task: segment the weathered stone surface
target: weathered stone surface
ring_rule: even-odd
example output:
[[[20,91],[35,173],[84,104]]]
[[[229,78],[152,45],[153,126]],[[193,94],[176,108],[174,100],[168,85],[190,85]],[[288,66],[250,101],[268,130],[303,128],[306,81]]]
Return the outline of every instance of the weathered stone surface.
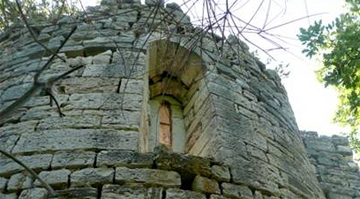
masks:
[[[260,191],[255,191],[254,195],[254,199],[263,199],[263,196]]]
[[[192,184],[192,188],[195,192],[196,191],[209,194],[221,194],[221,193],[218,182],[214,180],[203,177],[198,175],[199,176],[196,176]]]
[[[308,149],[312,149],[322,151],[328,151],[332,152],[335,151],[335,147],[333,143],[332,143],[330,139],[327,139],[325,138],[321,140],[319,139],[307,139],[304,141],[306,146]]]
[[[46,189],[40,188],[32,188],[34,189],[29,189],[22,191],[19,197],[19,199],[47,199],[48,194]]]
[[[133,151],[116,150],[113,150],[109,151],[101,151],[97,156],[97,160],[96,162],[98,167],[105,166],[129,167],[132,168],[141,168],[139,167],[151,168],[153,164],[153,154],[147,154],[137,153]]]
[[[353,152],[349,146],[345,146],[339,145],[337,147],[337,151],[341,154],[345,156],[352,156],[353,154]]]
[[[99,185],[113,182],[114,174],[114,169],[110,168],[88,168],[77,171],[76,171],[70,175],[71,186],[73,186],[77,187],[89,185]]]
[[[37,170],[41,169],[45,170],[49,168],[50,167],[50,163],[53,155],[51,154],[35,154],[37,155],[25,156],[16,156],[17,158],[30,168],[34,169],[32,170]],[[0,176],[10,176],[10,175],[18,172],[24,170],[24,168],[19,165],[15,162],[14,161],[7,158],[1,159],[0,160]]]
[[[119,183],[143,183],[147,185],[155,186],[172,187],[180,187],[181,185],[181,178],[179,174],[173,171],[166,171],[154,169],[131,169],[123,167],[116,167],[115,181]]]
[[[329,193],[328,195],[328,199],[352,199],[352,197],[348,195],[341,194],[335,193]]]
[[[236,185],[228,183],[222,183],[221,185],[223,192],[224,196],[232,198],[247,199],[252,199],[254,198],[252,192],[247,186],[241,185]]]
[[[103,110],[129,110],[133,111],[142,109],[141,108],[142,96],[138,94],[129,94],[115,93],[101,93],[79,94],[75,94],[71,95],[69,100],[69,104],[63,108],[66,110],[76,109]]]
[[[136,150],[138,143],[138,136],[139,136],[137,132],[131,132],[101,129],[61,129],[57,130],[51,130],[41,131],[35,134],[23,134],[15,147],[13,151],[17,153],[22,152],[46,151],[63,150],[88,149],[129,149]]]
[[[9,179],[1,178],[0,176],[0,193],[3,192],[4,192],[6,184],[7,184],[8,180]]]
[[[130,111],[119,110],[115,111],[108,111],[104,112],[104,115],[101,122],[102,123],[102,127],[107,127],[121,129],[139,129],[140,125],[141,117],[141,112],[137,110],[135,111]]]
[[[42,171],[39,175],[39,177],[55,189],[63,189],[68,187],[69,176],[71,172],[71,171],[64,169],[60,170],[48,171]],[[35,182],[35,186],[39,186],[41,187],[43,186],[38,179]]]
[[[159,5],[163,7],[165,3],[164,0],[145,0],[145,4],[150,6],[154,6]]]
[[[220,196],[221,195],[216,195],[212,194],[211,196],[210,194],[210,199],[228,199],[228,197]]]
[[[3,199],[17,199],[18,196],[14,193],[15,194],[4,194],[0,193],[0,198]]]
[[[0,98],[0,101],[7,101],[17,99],[23,95],[31,88],[32,84],[33,83],[25,83],[27,84],[16,85],[18,86],[13,86],[4,91]]]
[[[164,153],[157,154],[157,157],[155,161],[157,168],[167,170],[172,170],[176,171],[181,174],[182,178],[187,179],[191,179],[198,175],[209,177],[211,176],[211,173],[210,160],[194,156],[172,153],[166,153],[168,152]]]
[[[301,132],[301,135],[305,144],[308,155],[314,165],[321,187],[329,199],[347,199],[354,198],[355,194],[360,191],[360,187],[352,184],[352,180],[359,181],[359,166],[352,160],[352,151],[349,146],[348,138],[337,136],[328,137],[324,136],[319,137],[315,134],[309,137],[309,132]],[[321,143],[330,143],[331,148],[325,144],[318,144]]]
[[[108,64],[110,63],[111,55],[112,57],[112,53],[109,49],[108,51],[106,51],[103,53],[97,55],[93,57],[93,64]]]
[[[211,168],[212,174],[212,178],[216,179],[217,181],[224,182],[230,182],[231,177],[229,169],[229,167],[225,166],[213,165]]]
[[[166,198],[169,199],[206,199],[206,196],[203,194],[196,192],[186,190],[176,189],[171,188],[166,190]]]
[[[71,152],[59,152],[55,153],[52,161],[51,166],[53,169],[64,168],[74,168],[74,169],[86,167],[90,167],[94,165],[96,153],[95,152],[85,151],[73,151]]]
[[[76,187],[76,188],[71,187],[70,189],[62,190],[67,194],[63,194],[66,195],[65,198],[78,199],[98,199],[98,191],[96,188],[88,187],[84,188],[80,187]],[[60,198],[55,198],[58,199],[62,199],[65,197],[58,197]]]
[[[11,177],[9,180],[7,187],[7,190],[11,192],[19,191],[20,190],[27,189],[32,187],[33,181],[31,177],[27,174],[23,172],[24,173],[19,173],[12,176]]]
[[[236,166],[232,167],[231,172],[233,180],[236,184],[244,184],[252,186],[254,186],[258,189],[262,191],[271,193],[275,195],[279,195],[280,193],[278,185],[273,181],[281,181],[281,178],[277,172],[276,168],[272,168],[271,165],[266,165],[265,163],[258,161],[245,162],[247,161],[243,162],[244,167],[243,168],[239,168]],[[251,166],[249,165],[255,165],[259,165],[255,168]],[[241,162],[245,160],[243,160],[239,161],[237,162]]]
[[[125,67],[117,64],[91,64],[93,65],[88,65],[85,69],[83,75],[83,77],[113,77],[122,78],[120,77],[126,78],[131,77],[129,78],[134,78],[138,76],[143,72],[142,67],[135,65],[134,69],[132,70],[131,71],[129,67]]]
[[[10,131],[10,133],[6,135],[0,135],[0,143],[2,143],[2,146],[1,144],[0,149],[4,150],[6,152],[11,152],[11,151],[15,145],[15,144],[19,137],[18,135],[12,135]]]
[[[143,187],[138,185],[130,186],[132,185],[104,185],[101,196],[101,199],[118,199],[116,198],[136,199],[145,198],[145,197],[147,193],[146,188]]]
[[[109,78],[89,77],[90,78],[82,77],[74,77],[61,81],[60,87],[64,89],[64,93],[69,94],[79,93],[104,92],[116,92],[116,88],[117,89],[114,85],[118,84],[119,80],[118,78]]]
[[[48,117],[44,119],[42,119],[37,127],[38,130],[49,130],[58,129],[75,128],[79,129],[84,128],[100,128],[101,116],[85,115],[78,115],[70,116],[70,115],[63,117],[59,118],[58,115],[54,117]]]

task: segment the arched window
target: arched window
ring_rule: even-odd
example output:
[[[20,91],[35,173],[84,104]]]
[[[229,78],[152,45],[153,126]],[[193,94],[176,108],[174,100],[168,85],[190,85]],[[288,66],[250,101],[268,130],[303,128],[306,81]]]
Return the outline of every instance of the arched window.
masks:
[[[161,144],[175,152],[189,153],[194,154],[200,154],[209,138],[208,134],[202,134],[208,126],[202,124],[208,124],[213,117],[213,112],[208,108],[211,104],[209,101],[209,93],[205,85],[203,70],[202,59],[196,54],[177,43],[166,40],[158,40],[150,43],[147,52],[147,73],[145,73],[144,98],[142,111],[140,147],[140,150],[144,152],[153,151],[155,147]]]

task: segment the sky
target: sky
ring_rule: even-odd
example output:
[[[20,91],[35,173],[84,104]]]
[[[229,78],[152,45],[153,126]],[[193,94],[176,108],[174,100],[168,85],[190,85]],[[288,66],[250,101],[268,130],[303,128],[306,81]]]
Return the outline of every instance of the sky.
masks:
[[[262,2],[262,0],[238,0],[239,6],[234,8],[233,12],[240,17],[247,21],[251,19],[251,23],[255,25],[262,26],[267,19],[269,28],[309,15],[320,14],[315,16],[291,23],[269,31],[270,33],[285,36],[282,46],[286,47],[286,51],[281,50],[273,51],[270,54],[277,60],[272,62],[266,67],[270,68],[282,62],[289,65],[288,69],[291,73],[287,78],[283,78],[282,81],[288,93],[289,100],[291,104],[300,130],[309,130],[316,131],[321,135],[331,135],[338,134],[348,130],[332,123],[332,119],[334,115],[338,101],[336,92],[331,87],[325,88],[325,86],[317,81],[314,71],[321,66],[321,62],[315,59],[310,60],[301,53],[302,47],[296,36],[298,34],[301,27],[306,28],[316,20],[322,19],[325,22],[329,22],[344,11],[344,0],[265,0],[259,10],[258,14],[253,18],[253,14]],[[249,34],[248,38],[259,43],[256,44],[265,48],[270,44],[269,43],[256,37],[259,36]],[[196,4],[193,13],[188,13],[193,21],[200,12],[202,4]],[[260,58],[263,62],[267,62],[268,56],[258,50]],[[165,2],[175,2],[181,5],[184,0],[169,0]],[[271,8],[267,18],[266,15],[268,9],[269,1],[271,1]],[[94,4],[95,1],[82,1],[88,5]],[[213,0],[221,4],[226,0]],[[249,44],[251,50],[256,51],[255,47]],[[229,0],[230,3],[235,0]]]

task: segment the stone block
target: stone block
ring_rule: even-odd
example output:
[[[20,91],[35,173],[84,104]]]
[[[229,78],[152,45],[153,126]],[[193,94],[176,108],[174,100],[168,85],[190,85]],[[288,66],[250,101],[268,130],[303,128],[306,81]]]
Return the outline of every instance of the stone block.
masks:
[[[213,165],[211,168],[212,175],[210,176],[214,179],[220,182],[230,182],[231,177],[229,169],[229,167],[222,165]]]
[[[0,176],[0,193],[5,191],[5,188],[8,181],[8,179],[2,178]]]
[[[348,195],[335,193],[331,192],[329,193],[328,194],[328,199],[352,199],[352,197]]]
[[[323,136],[321,140],[321,138],[313,139],[305,139],[304,141],[307,148],[307,149],[311,149],[319,151],[324,151],[333,152],[335,151],[335,147],[333,143],[331,141],[329,137],[329,139],[325,139]]]
[[[337,135],[334,135],[330,138],[332,138],[332,142],[336,145],[340,145],[347,146],[349,145],[349,141],[347,137],[345,137]]]
[[[63,108],[64,110],[79,109],[83,110],[84,109],[90,109],[95,110],[93,109],[108,110],[126,110],[130,111],[141,110],[142,95],[136,94],[118,93],[113,92],[109,93],[99,93],[79,94],[75,94],[71,95],[69,100],[69,104]]]
[[[70,152],[58,152],[54,154],[53,160],[50,166],[54,169],[65,168],[69,168],[76,169],[86,167],[90,167],[94,165],[96,153],[95,152],[85,151],[74,151]]]
[[[66,197],[62,197],[54,198],[55,199],[65,199],[63,198],[72,199],[98,199],[98,189],[96,188],[88,187],[84,188],[80,187],[73,188],[72,186],[72,188],[64,190],[65,192],[66,190]]]
[[[52,188],[57,189],[63,189],[68,187],[68,182],[71,171],[64,169],[60,170],[46,171],[42,171],[39,175],[39,177],[51,186]],[[42,187],[42,185],[39,180],[36,180],[35,182],[35,186],[39,186]]]
[[[105,52],[97,55],[93,57],[93,64],[109,64],[111,59],[112,54],[113,53],[109,50]]]
[[[149,6],[155,6],[160,5],[158,6],[164,7],[165,3],[164,0],[145,0],[145,4]]]
[[[42,119],[37,127],[37,130],[49,130],[58,129],[75,128],[79,129],[83,128],[100,128],[101,116],[91,115],[66,115],[66,113],[64,114],[67,116],[61,118],[57,115],[52,117],[49,117]]]
[[[181,176],[177,173],[173,171],[166,171],[154,169],[131,169],[123,167],[117,167],[116,169],[115,180],[117,183],[143,183],[146,185],[154,186],[171,187],[180,187],[181,185]]]
[[[21,193],[18,199],[47,199],[48,193],[46,189],[42,188],[34,188],[32,189],[27,189],[21,192]]]
[[[33,183],[33,179],[24,172],[23,173],[19,173],[12,176],[11,177],[9,180],[7,187],[7,189],[9,192],[13,192],[25,189],[31,188]]]
[[[187,190],[175,189],[171,188],[166,190],[166,199],[206,199],[206,195],[201,193],[196,192]]]
[[[352,156],[353,154],[353,153],[352,149],[348,146],[345,146],[339,145],[336,147],[336,151],[344,156]]]
[[[147,192],[146,188],[140,185],[112,185],[108,184],[110,185],[104,185],[103,189],[102,190],[101,199],[114,199],[118,198],[120,199],[124,198],[129,199],[135,199],[146,198]]]
[[[148,154],[139,153],[132,151],[116,150],[112,150],[110,151],[102,151],[98,154],[96,164],[97,162],[97,167],[106,166],[126,167],[135,168],[151,168],[153,164],[153,154],[148,153]]]
[[[137,150],[138,146],[138,142],[139,136],[137,132],[127,131],[122,131],[107,129],[60,129],[56,130],[52,130],[40,131],[36,133],[23,134],[12,152],[16,153],[23,152],[48,151],[65,150],[88,149],[120,149]],[[35,161],[38,163],[40,161]],[[33,161],[37,159],[35,158]]]
[[[30,168],[34,170],[40,170],[38,169],[44,170],[48,169],[50,167],[50,163],[53,155],[51,154],[35,154],[37,155],[23,156],[16,156],[18,159]],[[0,160],[0,176],[9,176],[16,173],[21,171],[25,169],[12,160],[7,158],[3,158],[1,159]]]
[[[4,194],[0,193],[0,198],[3,199],[17,199],[18,197],[15,193],[11,194]]]
[[[263,196],[261,192],[259,191],[255,191],[254,195],[254,199],[263,199]]]
[[[10,153],[11,151],[14,147],[16,142],[20,136],[18,135],[14,135],[14,134],[12,135],[10,134],[11,132],[8,134],[4,135],[0,135],[0,142],[1,144],[0,149],[4,150],[5,151]],[[1,128],[0,130],[1,132]]]
[[[85,93],[89,93],[108,92],[116,92],[116,86],[113,86],[118,84],[119,80],[118,78],[109,78],[89,77],[90,78],[82,77],[72,77],[74,78],[69,78],[65,80],[61,81],[60,87],[63,87],[66,94],[70,94],[79,93],[77,94]]]
[[[99,185],[113,182],[114,173],[114,169],[110,168],[88,168],[77,171],[76,171],[70,175],[71,186],[73,186],[77,187],[89,185]]]
[[[165,198],[166,195],[163,193],[165,193],[164,188],[160,188],[150,187],[149,189],[148,187],[147,193],[147,197],[151,198],[152,199],[161,199]]]
[[[141,119],[141,112],[137,110],[137,111],[116,110],[115,110],[113,111],[106,111],[101,121],[102,127],[107,127],[105,126],[114,127],[128,129],[139,128]]]
[[[157,168],[165,170],[172,170],[178,172],[181,176],[183,180],[188,180],[192,179],[197,175],[205,176],[206,177],[210,177],[212,173],[210,165],[210,160],[208,159],[195,156],[181,154],[173,153],[162,153],[157,155],[157,157],[155,161]]]
[[[119,92],[122,93],[129,93],[142,94],[143,92],[144,86],[144,82],[142,80],[132,79],[128,79],[124,78],[123,80],[122,78],[122,84],[121,84]]]
[[[302,197],[298,195],[297,195],[288,189],[284,188],[283,188],[279,191],[281,191],[281,197],[285,199],[301,199],[304,197]]]
[[[211,196],[210,194],[210,199],[228,199],[228,197],[225,197],[220,195],[216,195],[212,194]]]
[[[221,193],[218,182],[214,180],[200,176],[198,176],[200,175],[196,176],[192,184],[192,189],[199,192],[209,194],[221,194]]]
[[[32,83],[25,83],[27,84],[22,84],[13,86],[4,91],[0,98],[0,101],[5,101],[14,100],[19,98],[27,92],[32,87]]]

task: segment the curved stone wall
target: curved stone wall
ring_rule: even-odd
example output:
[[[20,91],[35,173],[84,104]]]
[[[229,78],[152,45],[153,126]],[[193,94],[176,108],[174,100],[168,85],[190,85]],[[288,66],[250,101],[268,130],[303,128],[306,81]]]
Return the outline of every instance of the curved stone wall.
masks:
[[[187,199],[204,199],[209,197],[213,199],[240,198],[248,199],[256,197],[263,197],[259,191],[254,192],[246,186],[234,183],[228,166],[210,159],[187,155],[178,154],[160,150],[155,153],[139,153],[124,150],[98,151],[66,151],[53,154],[41,154],[34,156],[17,156],[20,160],[39,173],[39,177],[46,181],[50,186],[54,188],[58,195],[53,196],[41,187],[41,183],[28,174],[18,165],[10,160],[0,160],[0,190],[6,194],[0,193],[1,199],[16,199],[19,194],[19,199],[30,199],[61,198],[98,199],[126,198]]]
[[[280,79],[274,71],[266,70],[264,65],[248,51],[247,45],[234,37],[212,39],[213,35],[191,25],[188,17],[173,3],[164,8],[148,1],[146,6],[135,0],[118,2],[108,0],[76,17],[67,16],[52,24],[40,23],[32,26],[38,40],[54,51],[70,36],[58,55],[50,64],[46,64],[52,55],[34,41],[25,27],[15,27],[0,37],[0,111],[4,111],[25,94],[34,94],[19,108],[0,118],[0,147],[18,157],[44,177],[58,174],[55,187],[65,188],[76,184],[92,187],[76,193],[90,193],[89,197],[118,198],[117,194],[138,194],[146,198],[149,193],[156,193],[161,189],[147,187],[171,187],[196,190],[214,198],[228,197],[233,198],[299,199],[324,198],[298,133],[295,119]],[[116,159],[110,159],[109,165],[99,166],[103,151],[124,150],[139,152],[151,151],[149,144],[149,98],[156,82],[167,78],[173,81],[174,97],[180,96],[183,108],[186,137],[184,145],[185,153],[214,159],[231,167],[230,184],[223,183],[211,193],[201,189],[215,188],[222,180],[215,182],[209,172],[198,177],[185,177],[181,174],[182,183],[171,181],[180,178],[179,174],[171,173],[174,178],[152,184],[151,179],[136,180],[144,177],[162,175],[162,171],[157,174],[157,170],[134,170],[117,166]],[[31,180],[18,173],[21,169],[1,155],[2,183],[2,192],[8,195],[13,192],[20,193],[19,189],[9,189],[18,178],[24,188],[32,188]],[[34,89],[34,77],[41,70],[37,83],[44,83],[78,67],[78,69],[55,83],[52,89],[64,117],[60,117],[55,101],[51,107],[47,90]],[[151,59],[158,64],[171,62],[167,67],[182,63],[180,70],[162,70],[161,74],[149,75],[153,67]],[[22,192],[22,198],[32,198],[31,194],[39,196],[44,193],[44,189],[30,189]],[[146,188],[138,188],[134,191],[130,188],[110,184],[115,183],[122,185],[131,182],[143,184]],[[172,194],[189,194],[172,188],[161,193],[170,199]],[[151,46],[155,41],[166,41],[154,51]],[[141,160],[136,167],[147,167]],[[74,33],[70,34],[75,24],[77,28]],[[185,55],[186,61],[176,57]],[[124,181],[116,179],[123,174]],[[207,172],[206,168],[200,167],[201,172]],[[164,185],[170,180],[170,186]],[[73,198],[85,198],[80,195]],[[226,188],[231,192],[226,195]]]

